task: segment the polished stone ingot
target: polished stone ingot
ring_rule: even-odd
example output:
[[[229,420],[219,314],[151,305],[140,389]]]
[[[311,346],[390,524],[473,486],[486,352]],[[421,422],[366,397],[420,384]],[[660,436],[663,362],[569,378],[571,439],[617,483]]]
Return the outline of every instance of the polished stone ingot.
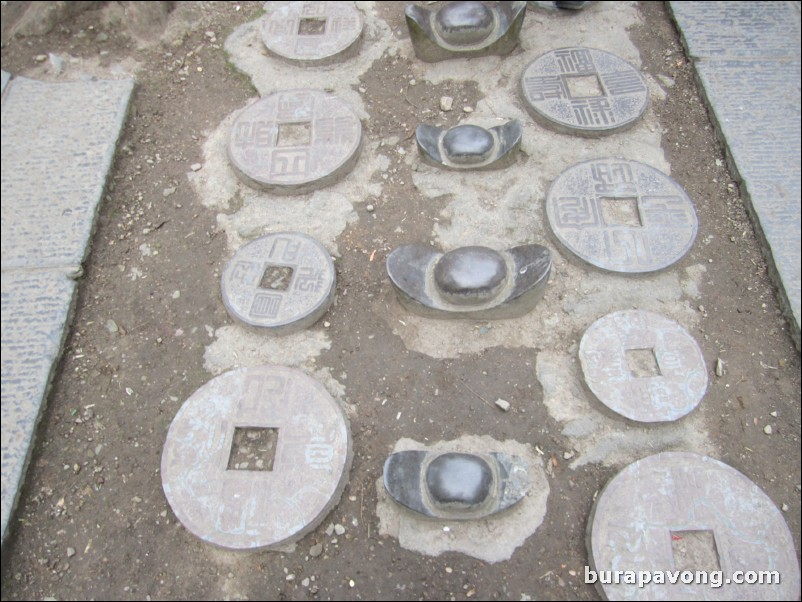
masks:
[[[549,250],[539,244],[517,246],[501,253],[482,246],[463,247],[444,254],[425,246],[408,245],[397,248],[386,259],[387,272],[401,303],[409,310],[420,315],[438,318],[499,319],[520,317],[532,309],[541,298],[548,280],[552,262]]]
[[[597,572],[604,571],[608,578],[599,578],[595,585],[604,600],[796,600],[800,595],[800,571],[793,537],[782,514],[771,499],[758,486],[737,470],[715,459],[687,452],[665,452],[642,459],[626,467],[608,483],[597,498],[590,515],[587,540],[590,568]],[[612,572],[623,568],[632,573],[689,574],[698,578],[645,582],[609,578]],[[735,581],[728,578],[738,571],[773,571],[776,579]],[[697,570],[722,578],[717,587],[699,579]]]
[[[502,453],[477,454],[458,452],[439,453],[413,450],[398,452],[390,455],[385,462],[383,477],[385,489],[396,502],[427,517],[459,520],[484,518],[513,506],[525,496],[530,486],[530,481],[527,464],[519,457]]]
[[[267,49],[273,54],[286,60],[304,65],[324,65],[345,60],[357,54],[363,26],[362,13],[350,2],[298,1],[300,2],[270,2],[261,26],[261,37]]]
[[[486,129],[475,125],[464,124],[456,126],[448,130],[423,124],[419,125],[416,130],[416,140],[420,154],[427,163],[440,167],[461,170],[478,170],[504,168],[510,165],[515,161],[521,142],[523,130],[519,121],[513,120],[501,125]]]
[[[492,55],[507,55],[516,47],[526,10],[526,2],[504,2],[494,9],[482,2],[474,1],[459,1],[450,3],[435,12],[416,5],[408,5],[405,12],[411,39],[416,56],[426,62],[436,62],[453,58],[469,58]]]

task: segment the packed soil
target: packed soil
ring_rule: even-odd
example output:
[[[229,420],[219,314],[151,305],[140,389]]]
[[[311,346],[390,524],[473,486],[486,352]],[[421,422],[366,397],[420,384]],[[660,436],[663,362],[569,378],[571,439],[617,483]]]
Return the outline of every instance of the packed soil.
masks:
[[[337,238],[337,302],[313,329],[324,330],[332,342],[316,362],[346,386],[355,454],[342,500],[319,527],[299,541],[295,550],[234,554],[201,543],[177,521],[162,491],[159,462],[167,431],[182,402],[213,376],[204,367],[204,353],[218,327],[233,323],[220,300],[220,274],[231,253],[214,210],[202,204],[186,178],[192,164],[204,162],[203,145],[211,130],[257,95],[249,79],[229,63],[222,43],[233,30],[263,14],[261,2],[180,2],[156,32],[135,31],[106,4],[68,17],[46,34],[3,37],[2,68],[14,74],[59,81],[47,53],[68,57],[67,65],[104,76],[120,65],[134,73],[137,84],[78,291],[73,320],[38,431],[25,483],[2,550],[2,599],[599,599],[599,591],[582,580],[588,560],[586,525],[596,495],[626,463],[569,465],[571,443],[546,408],[534,368],[542,348],[499,346],[442,359],[409,349],[383,316],[384,307],[400,316],[383,266],[388,250],[412,240],[429,241],[447,200],[424,197],[414,186],[410,164],[397,154],[386,168],[381,197],[356,206],[357,216]],[[644,72],[667,77],[666,96],[650,106],[663,130],[662,145],[673,176],[693,198],[700,223],[696,243],[681,265],[706,265],[698,296],[682,301],[699,316],[692,333],[706,358],[710,382],[704,401],[703,424],[715,456],[753,479],[780,508],[800,550],[800,362],[752,226],[670,16],[664,3],[640,2],[640,22],[627,32],[639,51]],[[537,446],[548,468],[550,492],[544,522],[507,561],[492,563],[454,552],[431,556],[404,549],[395,538],[379,531],[376,485],[387,455],[402,436],[421,441],[453,440],[467,434],[515,440]],[[426,116],[420,111],[446,95],[469,107],[482,100],[476,81],[455,81],[397,89],[410,79],[410,60],[384,55],[364,74],[359,85],[369,119],[363,120],[365,138],[374,142],[393,136],[406,143]],[[400,41],[409,40],[401,2],[383,2],[372,8]],[[506,414],[491,405],[497,397],[510,401],[514,410]],[[442,115],[442,125],[456,125],[462,114],[458,110]],[[344,525],[344,533],[326,533],[330,524]],[[3,22],[15,2],[3,3]],[[142,244],[154,255],[142,262]],[[417,420],[397,420],[397,411]],[[320,542],[322,554],[309,553]],[[725,370],[717,377],[717,358]]]

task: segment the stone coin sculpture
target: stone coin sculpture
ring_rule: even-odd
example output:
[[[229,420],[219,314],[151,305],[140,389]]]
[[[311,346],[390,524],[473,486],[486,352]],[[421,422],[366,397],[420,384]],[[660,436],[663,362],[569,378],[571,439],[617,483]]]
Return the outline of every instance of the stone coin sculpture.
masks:
[[[562,133],[584,136],[599,136],[622,131],[634,125],[646,110],[649,98],[649,90],[643,77],[637,69],[624,60],[610,53],[592,48],[570,47],[551,51],[534,60],[525,68],[521,80],[521,94],[526,108],[539,124]]]
[[[328,252],[316,239],[298,232],[282,232],[267,235],[250,242],[236,252],[226,265],[221,280],[222,297],[229,314],[241,323],[271,334],[283,335],[298,331],[312,325],[326,312],[334,299],[336,278],[335,268]]]
[[[570,251],[589,264],[610,271],[626,273],[643,273],[661,270],[675,263],[689,251],[695,239],[698,223],[693,203],[679,184],[667,175],[645,164],[620,159],[606,158],[581,163],[567,169],[552,184],[546,197],[546,210],[550,226],[555,235]]]
[[[421,156],[427,163],[440,167],[462,170],[474,170],[495,169],[509,166],[515,161],[522,139],[522,126],[516,119],[505,124],[487,129],[475,125],[463,124],[447,129],[421,124],[416,128],[416,141]]]
[[[352,457],[350,434],[346,417],[338,404],[319,383],[297,370],[275,366],[262,366],[231,371],[214,378],[199,389],[182,405],[170,426],[162,455],[161,468],[163,490],[176,516],[189,531],[205,542],[226,548],[240,550],[270,549],[298,540],[318,525],[338,502],[347,480]]]
[[[269,11],[263,19],[261,27],[262,40],[270,52],[284,59],[302,64],[323,65],[341,61],[357,54],[363,26],[362,15],[351,2],[300,1],[298,2],[270,3]]]
[[[493,9],[485,3],[476,1],[458,1],[449,3],[435,12],[416,5],[408,5],[405,12],[411,39],[416,56],[424,62],[435,62],[455,58],[470,58],[482,56],[508,54],[517,46],[526,8],[526,2],[503,2]]]
[[[597,588],[603,599],[616,600],[798,600],[800,589],[800,571],[792,535],[781,513],[770,498],[742,473],[716,459],[686,452],[665,452],[642,459],[625,468],[608,483],[594,504],[587,530],[588,553]],[[760,572],[774,572],[763,576],[763,584],[757,579]],[[615,570],[629,572],[626,580],[621,572],[615,579]]]
[[[354,111],[337,96],[316,90],[303,89],[276,92],[263,98],[247,108],[237,117],[230,132],[228,144],[228,155],[232,166],[240,178],[249,185],[277,194],[303,194],[335,183],[353,168],[358,158],[362,140],[361,122]]]
[[[640,310],[627,310],[609,314],[594,322],[583,335],[579,349],[579,357],[586,383],[595,396],[605,405],[617,413],[633,421],[649,423],[668,422],[681,418],[697,407],[706,391],[708,382],[706,366],[701,350],[691,335],[677,323],[657,314]]]
[[[463,247],[444,254],[425,246],[403,246],[396,249],[388,256],[386,264],[388,275],[400,301],[410,311],[427,317],[446,318],[490,319],[519,317],[531,310],[542,297],[548,280],[552,262],[549,250],[537,244],[516,246],[503,252],[480,246]]]
[[[521,458],[503,453],[473,454],[457,452],[438,453],[414,450],[398,452],[390,455],[385,462],[383,476],[385,489],[395,501],[412,510],[428,517],[447,519],[477,519],[486,517],[511,507],[525,497],[530,485],[528,467]]]

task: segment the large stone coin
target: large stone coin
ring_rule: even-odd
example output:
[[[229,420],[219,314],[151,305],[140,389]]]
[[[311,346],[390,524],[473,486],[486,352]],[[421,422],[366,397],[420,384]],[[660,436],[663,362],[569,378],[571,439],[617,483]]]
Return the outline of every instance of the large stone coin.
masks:
[[[608,52],[590,48],[570,47],[551,51],[537,58],[526,67],[521,78],[521,92],[526,108],[539,123],[558,132],[586,136],[597,136],[621,131],[634,125],[646,110],[649,98],[649,92],[645,80],[637,69],[622,59]]]
[[[248,550],[274,547],[297,540],[317,526],[338,502],[346,483],[352,456],[348,423],[339,405],[320,384],[297,370],[274,365],[230,371],[213,379],[196,391],[181,407],[170,426],[162,455],[161,470],[163,489],[173,511],[184,526],[203,541],[226,548]]]
[[[346,103],[334,95],[315,90],[290,90],[276,92],[259,100],[241,113],[232,126],[228,144],[228,153],[231,164],[241,179],[251,186],[264,189],[277,194],[302,194],[333,184],[352,169],[357,160],[362,138],[361,123],[356,114]]]
[[[631,420],[650,423],[674,421],[690,413],[700,402],[706,391],[708,381],[705,361],[699,346],[690,334],[677,323],[657,314],[639,310],[627,310],[609,314],[596,321],[587,330],[580,341],[579,357],[587,385],[600,401],[615,412]]]
[[[608,158],[584,162],[567,169],[553,182],[547,194],[546,205],[548,220],[555,235],[569,250],[591,265],[607,270],[626,273],[654,272],[674,264],[690,250],[697,232],[698,222],[692,201],[678,183],[658,170],[639,162]]]
[[[597,574],[596,586],[603,598],[610,600],[793,600],[800,596],[800,572],[793,537],[776,505],[761,489],[740,472],[718,460],[686,452],[666,452],[634,462],[612,479],[597,498],[588,526],[588,549],[591,567]],[[648,571],[652,582],[637,584],[638,571]],[[759,572],[764,572],[763,579],[773,582],[758,584]],[[623,571],[630,572],[630,582],[626,583]],[[612,571],[620,571],[617,584]],[[663,583],[654,583],[659,572]],[[697,571],[708,581],[702,584]]]

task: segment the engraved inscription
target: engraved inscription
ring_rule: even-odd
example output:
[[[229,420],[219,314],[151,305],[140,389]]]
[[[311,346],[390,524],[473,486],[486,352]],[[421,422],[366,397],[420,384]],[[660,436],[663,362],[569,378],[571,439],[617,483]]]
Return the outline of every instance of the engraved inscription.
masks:
[[[524,82],[526,93],[529,99],[533,101],[540,101],[548,99],[563,99],[569,97],[569,92],[563,77],[556,76],[541,76],[525,78]]]
[[[294,149],[280,149],[273,152],[270,163],[270,176],[305,176],[307,173],[307,168],[309,160],[309,149]]]
[[[270,250],[268,256],[271,259],[279,259],[286,262],[292,262],[296,261],[298,257],[303,244],[301,240],[295,240],[291,238],[282,236],[275,236],[271,242]]]
[[[301,267],[298,270],[294,289],[299,291],[306,292],[317,292],[321,291],[326,281],[324,269],[316,270],[310,267]]]
[[[237,261],[234,265],[230,278],[233,281],[246,286],[255,284],[259,278],[260,263],[245,261]]]
[[[632,71],[622,71],[602,74],[601,79],[610,95],[619,95],[646,92],[647,90],[642,80],[636,72]]]
[[[253,318],[274,318],[278,315],[282,302],[282,296],[278,294],[261,293],[254,296],[249,315]]]
[[[562,73],[579,73],[583,74],[594,73],[596,71],[590,51],[587,49],[564,49],[553,51],[559,67]]]
[[[611,163],[606,163],[596,162],[591,165],[591,175],[594,181],[594,191],[600,194],[607,194],[611,195],[615,194],[622,195],[626,194],[630,195],[637,196],[637,189],[631,167],[628,163],[623,162]]]
[[[601,97],[589,99],[571,99],[570,105],[577,124],[583,126],[588,126],[609,125],[616,122],[616,118],[607,98]]]
[[[270,147],[275,146],[277,133],[278,129],[275,123],[268,121],[261,120],[253,122],[242,121],[237,122],[233,130],[233,135],[232,144],[239,147]]]
[[[597,207],[593,198],[584,197],[563,197],[558,200],[556,217],[559,227],[576,228],[580,229],[587,227],[598,226],[600,222],[597,211]]]

